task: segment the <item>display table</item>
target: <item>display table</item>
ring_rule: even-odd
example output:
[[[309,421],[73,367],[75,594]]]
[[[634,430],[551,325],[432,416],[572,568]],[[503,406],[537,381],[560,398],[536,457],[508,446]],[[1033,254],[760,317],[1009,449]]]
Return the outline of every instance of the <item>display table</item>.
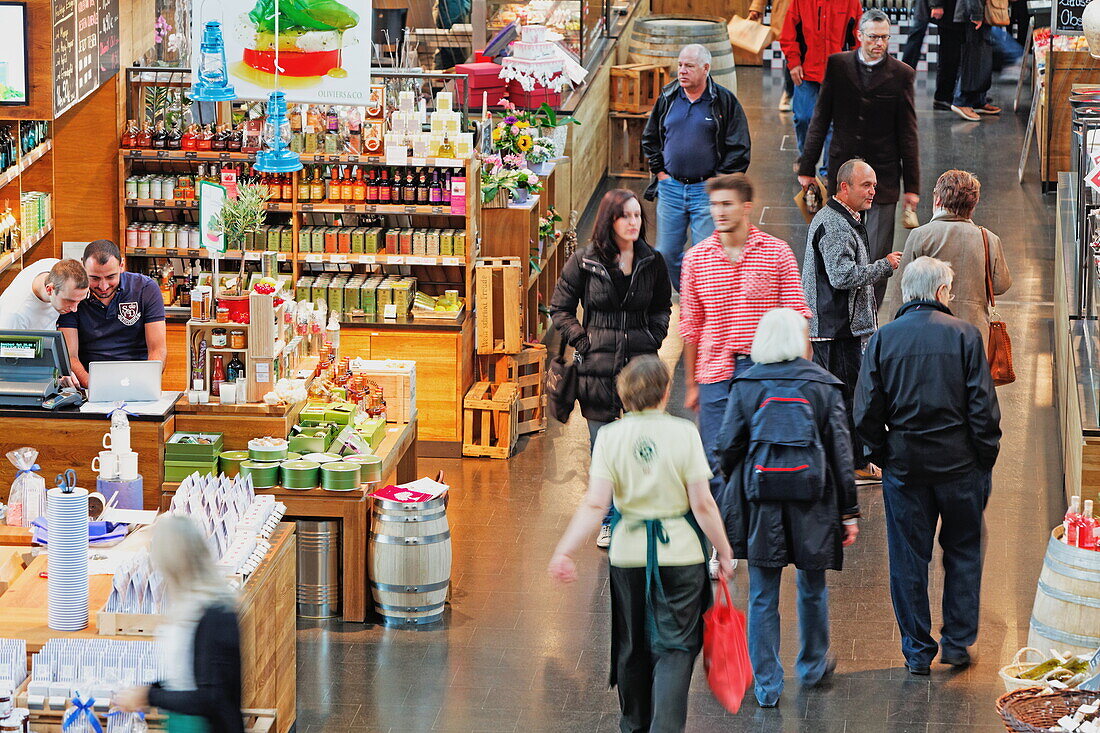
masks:
[[[271,708],[278,710],[277,733],[286,733],[296,720],[296,625],[295,602],[296,565],[294,524],[283,522],[271,536],[271,549],[256,571],[248,579],[240,596],[239,613],[242,665],[242,702],[244,708]],[[96,613],[107,602],[112,586],[112,575],[94,575],[90,577],[90,602],[91,616],[88,628],[79,632],[62,632],[49,629],[47,623],[47,580],[39,575],[47,570],[46,554],[37,557],[0,598],[0,638],[25,639],[28,655],[38,651],[50,638],[98,638]],[[140,637],[127,636],[118,638],[135,639]]]
[[[82,413],[75,409],[65,409],[51,412],[43,409],[2,407],[0,411],[0,456],[20,447],[33,447],[39,451],[37,462],[48,487],[54,485],[54,476],[68,469],[76,470],[79,485],[94,489],[95,483],[90,461],[103,449],[103,435],[110,431],[110,418],[104,414]],[[164,445],[176,429],[175,414],[171,410],[164,416],[128,415],[131,433],[131,449],[139,453],[139,471],[144,478],[143,497],[145,508],[156,508],[159,501],[159,484],[163,476]],[[0,501],[6,501],[16,469],[5,457],[0,462]]]
[[[285,519],[337,519],[341,521],[341,575],[343,620],[363,623],[366,617],[369,597],[366,574],[367,546],[372,503],[364,490],[337,492],[321,489],[293,490],[276,487],[271,489],[257,489],[256,494],[272,494],[287,507]],[[417,479],[417,417],[414,413],[412,421],[406,424],[388,425],[388,432],[375,453],[382,458],[382,485],[403,483]],[[159,504],[164,511],[169,507],[178,483],[164,483]]]

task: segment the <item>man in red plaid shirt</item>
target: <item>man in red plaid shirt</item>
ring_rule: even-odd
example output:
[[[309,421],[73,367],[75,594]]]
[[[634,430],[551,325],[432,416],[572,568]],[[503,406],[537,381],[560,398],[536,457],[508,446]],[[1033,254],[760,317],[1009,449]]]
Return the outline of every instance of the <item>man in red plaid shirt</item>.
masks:
[[[752,184],[743,173],[737,173],[712,177],[706,186],[716,233],[692,247],[685,255],[682,266],[679,333],[682,339],[686,382],[685,407],[697,411],[699,427],[707,457],[715,476],[710,485],[716,496],[722,485],[718,475],[716,440],[724,416],[729,389],[734,376],[751,367],[751,345],[759,320],[768,309],[790,307],[808,318],[812,317],[805,298],[796,258],[787,243],[764,232],[749,223],[753,194]]]

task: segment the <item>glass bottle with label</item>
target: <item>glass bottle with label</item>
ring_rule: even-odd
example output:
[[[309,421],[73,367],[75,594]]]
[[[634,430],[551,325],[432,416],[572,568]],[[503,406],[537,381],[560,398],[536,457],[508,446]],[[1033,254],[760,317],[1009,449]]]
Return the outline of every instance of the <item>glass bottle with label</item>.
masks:
[[[310,200],[316,202],[322,202],[325,197],[325,186],[324,181],[321,176],[320,167],[316,165],[312,171],[312,177],[310,183]]]
[[[168,133],[166,146],[168,150],[182,150],[182,135],[179,126],[173,126],[171,130]]]
[[[354,203],[358,204],[362,204],[366,203],[367,197],[367,185],[363,178],[361,167],[356,166],[356,172],[353,184],[353,195]]]
[[[342,168],[341,173],[341,198],[344,203],[354,203],[355,199],[355,186],[349,166],[346,170]]]
[[[220,387],[226,380],[226,375],[224,363],[224,358],[222,354],[212,354],[211,381],[211,387],[210,392],[212,396],[218,396],[220,391]]]
[[[226,377],[226,381],[233,383],[237,382],[237,380],[246,376],[244,363],[239,359],[237,354],[234,354],[231,360],[226,366],[225,373]]]

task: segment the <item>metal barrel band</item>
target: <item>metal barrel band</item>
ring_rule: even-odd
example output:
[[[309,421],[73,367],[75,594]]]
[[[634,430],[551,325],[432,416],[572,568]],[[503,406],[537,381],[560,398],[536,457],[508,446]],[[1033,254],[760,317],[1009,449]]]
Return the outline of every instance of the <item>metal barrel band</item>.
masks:
[[[400,515],[383,514],[376,511],[371,515],[377,520],[403,523],[424,522],[431,521],[443,518],[447,516],[445,511],[432,514],[426,514],[422,515],[418,514]]]
[[[377,609],[381,612],[404,613],[424,613],[443,609],[445,602],[423,606],[393,606],[375,603]]]
[[[1033,615],[1030,620],[1031,629],[1042,637],[1057,642],[1092,649],[1100,647],[1100,637],[1076,634],[1056,629],[1038,621]]]
[[[1038,589],[1051,598],[1076,605],[1085,606],[1093,608],[1100,608],[1100,599],[1082,596],[1065,591],[1051,586],[1040,579],[1037,585]]]
[[[1096,582],[1097,578],[1097,572],[1079,568],[1067,564],[1049,554],[1048,553],[1044,559],[1044,564],[1057,574],[1078,580],[1090,582]]]
[[[376,508],[380,506],[384,509],[395,511],[407,511],[410,507],[409,503],[375,498],[374,501]],[[443,498],[438,498],[416,503],[418,509],[422,511],[438,508],[445,508],[445,504]]]
[[[430,616],[408,618],[382,615],[384,625],[391,627],[403,627],[429,625],[441,621],[444,615],[442,611],[438,613]]]
[[[445,541],[450,539],[450,530],[439,534],[416,537],[401,537],[371,532],[368,538],[381,544],[387,544],[411,546],[429,544]]]
[[[450,583],[449,579],[440,582],[422,585],[406,585],[388,584],[371,582],[370,586],[380,591],[386,592],[407,593],[415,593],[436,591],[446,589]]]

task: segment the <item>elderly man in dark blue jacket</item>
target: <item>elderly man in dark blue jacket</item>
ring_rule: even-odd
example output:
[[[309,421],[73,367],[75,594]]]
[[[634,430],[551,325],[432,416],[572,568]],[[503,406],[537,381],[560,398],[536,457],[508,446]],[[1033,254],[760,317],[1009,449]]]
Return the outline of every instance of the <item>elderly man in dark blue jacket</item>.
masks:
[[[925,256],[915,259],[904,272],[901,285],[904,303],[894,321],[882,327],[868,342],[856,391],[855,422],[869,458],[883,467],[883,492],[887,522],[891,594],[908,670],[913,675],[927,675],[938,648],[930,632],[928,576],[938,520],[945,575],[942,604],[943,625],[938,646],[942,663],[961,667],[970,663],[968,648],[977,638],[982,567],[982,515],[991,490],[991,472],[999,452],[1000,411],[978,328],[953,316],[949,308],[953,273],[948,263]]]

